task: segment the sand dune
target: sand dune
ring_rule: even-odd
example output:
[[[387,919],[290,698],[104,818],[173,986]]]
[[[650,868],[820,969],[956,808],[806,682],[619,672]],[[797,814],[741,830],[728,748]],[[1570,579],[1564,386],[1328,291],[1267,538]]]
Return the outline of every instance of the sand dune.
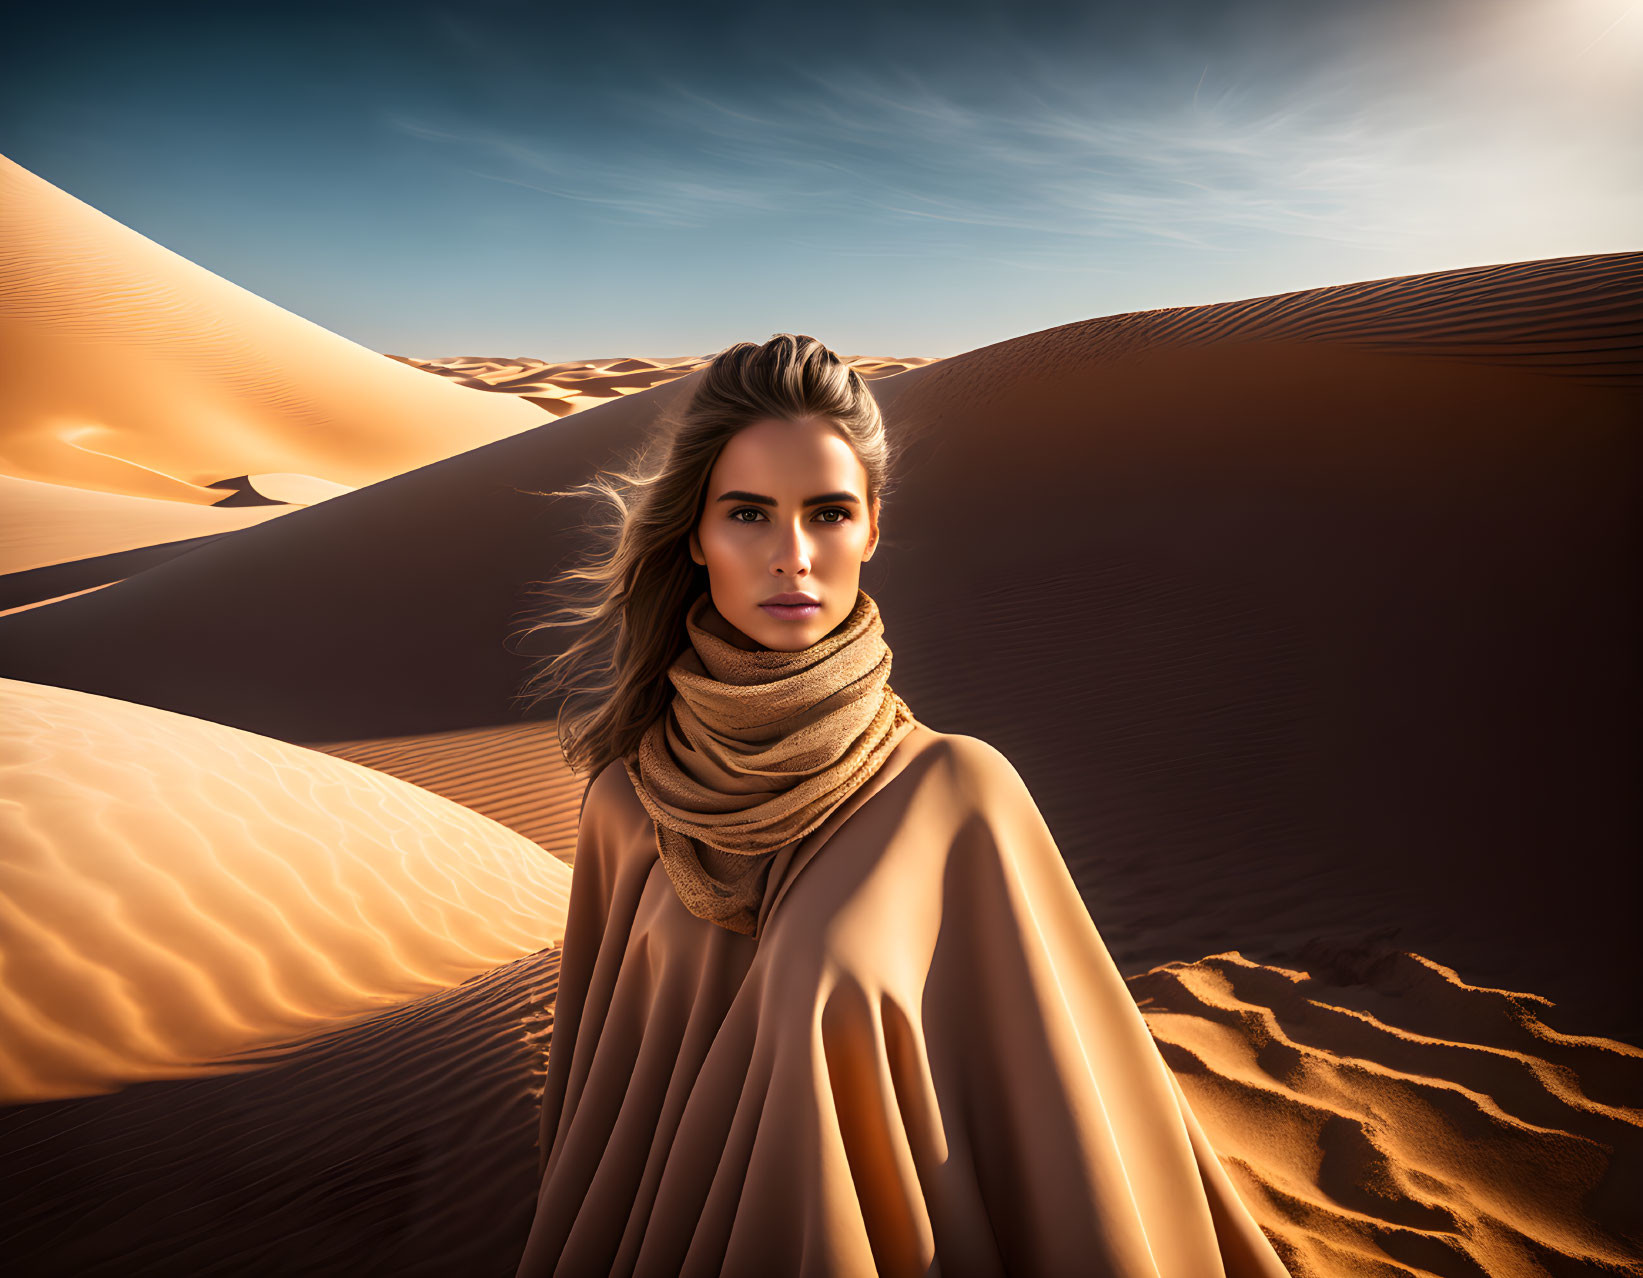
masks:
[[[7,351],[7,380],[0,398],[0,474],[109,492],[210,505],[223,495],[208,486],[226,476],[296,472],[355,488],[543,423],[542,409],[515,397],[480,395],[394,362],[248,292],[146,238],[0,156],[0,343]]]
[[[1643,253],[1467,269],[1064,325],[932,363],[860,359],[907,453],[866,585],[884,607],[898,690],[932,726],[989,739],[1025,776],[1163,1050],[1259,1220],[1301,1278],[1330,1275],[1643,1273],[1639,968],[1635,706],[1636,520],[1643,482]],[[618,358],[571,367],[469,357],[425,363],[453,389],[553,399],[578,411],[213,540],[89,592],[0,617],[0,674],[66,689],[7,685],[30,718],[6,740],[27,804],[8,887],[7,968],[6,1043],[29,1031],[15,1075],[152,1080],[119,1092],[0,1109],[0,1187],[21,1223],[7,1243],[26,1268],[160,1272],[180,1253],[198,1268],[510,1270],[530,1218],[535,1110],[580,789],[543,718],[522,723],[511,700],[527,656],[512,642],[534,583],[579,553],[586,507],[537,497],[621,460],[661,409],[693,389],[689,360]],[[141,925],[178,917],[164,938],[191,984],[158,988]],[[107,884],[143,885],[135,912],[116,915]],[[351,890],[386,916],[336,917]],[[207,1057],[244,1075],[179,1077]],[[119,1057],[102,1074],[86,1043]]]
[[[137,1080],[198,1074],[232,1051],[284,1039],[457,984],[561,938],[570,872],[533,844],[475,812],[372,770],[229,727],[82,693],[0,679],[0,823],[1,968],[6,974],[0,1020],[0,1102],[79,1095]]]
[[[554,363],[531,359],[502,359],[471,356],[424,360],[395,354],[394,358],[473,388],[500,391],[522,397],[560,417],[639,391],[659,386],[696,370],[707,362],[710,356],[684,356],[652,359],[624,357]],[[867,380],[936,362],[933,356],[891,359],[840,355]]]
[[[1637,893],[1630,712],[1614,692],[1634,685],[1626,634],[1638,573],[1623,530],[1639,506],[1637,340],[1643,329],[1643,254],[1482,268],[1064,326],[879,379],[876,391],[909,449],[867,585],[885,607],[900,691],[936,728],[982,735],[1015,759],[1061,839],[1073,871],[1126,972],[1237,947],[1273,963],[1307,940],[1382,933],[1485,984],[1537,991],[1587,1018],[1588,1031],[1643,1039],[1638,1009],[1615,986],[1643,960],[1627,902]],[[524,588],[573,556],[586,507],[529,494],[574,484],[636,442],[658,408],[694,385],[687,376],[239,533],[96,592],[0,619],[0,668],[19,677],[142,701],[295,741],[365,741],[506,724],[524,662],[505,647],[527,601]]]
[[[1561,1034],[1539,1019],[1547,1001],[1538,996],[1470,986],[1449,969],[1416,955],[1391,952],[1372,957],[1318,955],[1329,974],[1261,966],[1233,953],[1157,968],[1129,982],[1157,1041],[1243,1196],[1296,1275],[1643,1273],[1643,1235],[1636,1210],[1639,1166],[1643,1164],[1643,1050],[1610,1040]]]
[[[1601,1040],[1565,1038],[1538,1021],[1538,998],[1467,986],[1444,967],[1393,952],[1344,971],[1339,957],[1309,972],[1263,967],[1230,952],[1137,975],[1130,984],[1164,1053],[1245,1199],[1297,1278],[1409,1278],[1643,1273],[1632,1191],[1642,1139],[1637,1049]],[[265,1063],[254,1072],[151,1083],[107,1095],[0,1110],[0,1169],[31,1166],[31,1176],[0,1174],[0,1188],[18,1223],[7,1244],[24,1271],[166,1273],[184,1248],[200,1272],[258,1263],[271,1272],[406,1270],[508,1274],[523,1244],[534,1202],[536,1100],[560,954],[552,947],[464,983],[309,1038],[273,1056],[246,1054],[235,1063]]]

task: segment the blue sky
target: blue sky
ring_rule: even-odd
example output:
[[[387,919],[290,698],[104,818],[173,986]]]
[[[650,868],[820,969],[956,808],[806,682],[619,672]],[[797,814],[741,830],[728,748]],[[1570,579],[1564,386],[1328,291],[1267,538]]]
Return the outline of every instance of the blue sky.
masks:
[[[481,355],[549,358],[702,354],[781,330],[811,332],[844,354],[943,356],[1076,319],[1468,265],[1643,248],[1643,0],[1261,0],[1249,3],[813,5],[416,4],[33,9],[15,21],[0,60],[0,152],[147,236],[264,297],[376,350],[414,356]]]

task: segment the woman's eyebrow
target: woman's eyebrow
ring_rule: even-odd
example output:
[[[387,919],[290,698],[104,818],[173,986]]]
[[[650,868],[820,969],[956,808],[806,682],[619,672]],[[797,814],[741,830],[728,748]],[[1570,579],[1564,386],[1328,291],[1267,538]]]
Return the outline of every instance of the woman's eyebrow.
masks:
[[[741,501],[771,506],[777,506],[776,498],[740,490],[731,490],[720,495],[716,500],[721,502],[728,501]],[[859,497],[845,490],[811,497],[804,500],[802,506],[807,507],[825,503],[842,502],[860,504]]]

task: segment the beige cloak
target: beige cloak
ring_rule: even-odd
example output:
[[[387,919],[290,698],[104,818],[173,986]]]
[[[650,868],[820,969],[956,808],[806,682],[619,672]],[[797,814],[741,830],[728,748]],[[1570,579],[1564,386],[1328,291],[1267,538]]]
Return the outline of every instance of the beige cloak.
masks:
[[[775,854],[760,910],[760,938],[735,933],[688,912],[659,862],[655,828],[620,764],[605,767],[589,790],[581,820],[541,1117],[542,1180],[518,1278],[552,1275],[1122,1275],[1126,1278],[1286,1278],[1286,1271],[1222,1170],[1105,947],[1023,780],[1002,753],[975,737],[939,733],[916,723],[876,773],[808,836]]]

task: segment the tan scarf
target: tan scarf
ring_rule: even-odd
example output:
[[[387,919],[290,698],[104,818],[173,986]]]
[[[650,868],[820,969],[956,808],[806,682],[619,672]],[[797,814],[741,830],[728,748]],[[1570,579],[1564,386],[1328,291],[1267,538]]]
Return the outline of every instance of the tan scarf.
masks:
[[[869,780],[916,722],[910,709],[888,685],[892,657],[876,602],[861,589],[851,613],[830,633],[802,651],[744,650],[700,627],[712,595],[705,591],[687,609],[685,625],[690,642],[667,671],[676,691],[669,710],[652,723],[624,764],[638,796],[655,823],[660,859],[682,902],[693,914],[733,931],[757,937],[759,908],[773,855],[819,826],[831,811]]]

